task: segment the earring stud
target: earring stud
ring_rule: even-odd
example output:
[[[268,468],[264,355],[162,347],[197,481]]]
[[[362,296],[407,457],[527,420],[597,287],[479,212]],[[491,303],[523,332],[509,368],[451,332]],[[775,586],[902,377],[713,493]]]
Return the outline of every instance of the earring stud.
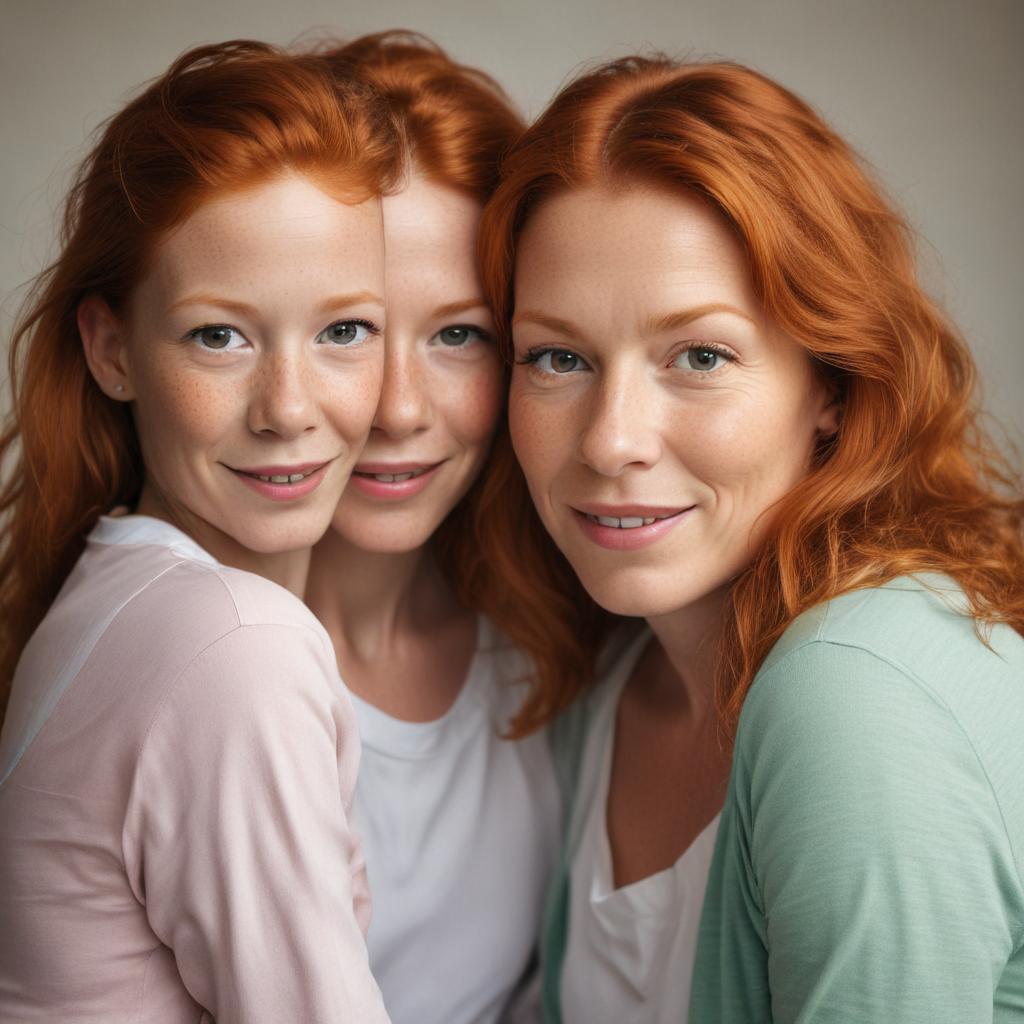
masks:
[[[119,384],[115,384],[114,388],[116,392],[123,392],[125,389],[123,384],[117,383]]]

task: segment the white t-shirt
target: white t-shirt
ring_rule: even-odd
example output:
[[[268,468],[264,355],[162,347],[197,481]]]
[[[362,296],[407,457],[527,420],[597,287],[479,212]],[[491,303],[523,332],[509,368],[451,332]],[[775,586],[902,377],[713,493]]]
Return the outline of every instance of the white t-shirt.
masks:
[[[618,1024],[679,1024],[686,1021],[700,915],[719,822],[717,815],[671,867],[629,885],[615,889],[607,827],[607,803],[617,709],[622,692],[637,661],[652,637],[646,629],[628,645],[599,685],[604,689],[595,703],[580,769],[579,791],[592,793],[571,865],[568,940],[561,982],[561,1005],[564,1024],[593,1024],[606,1021]]]
[[[367,939],[371,964],[393,1024],[488,1024],[497,1020],[530,959],[539,932],[544,889],[556,859],[560,835],[561,806],[547,735],[542,732],[512,743],[499,736],[523,699],[524,687],[516,684],[530,670],[526,659],[485,619],[479,621],[477,647],[462,689],[447,714],[427,723],[402,721],[353,696],[364,750],[353,815],[365,852],[374,910]]]

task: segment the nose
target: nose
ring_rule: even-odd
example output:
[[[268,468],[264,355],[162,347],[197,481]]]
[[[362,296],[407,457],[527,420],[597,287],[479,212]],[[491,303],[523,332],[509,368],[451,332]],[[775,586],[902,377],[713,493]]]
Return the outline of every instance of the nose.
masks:
[[[293,352],[266,354],[255,371],[249,407],[249,427],[255,433],[274,434],[286,440],[295,438],[318,425],[320,417],[315,374],[302,356]]]
[[[430,426],[431,406],[425,368],[421,365],[414,345],[390,338],[386,347],[382,391],[373,422],[373,428],[382,432],[392,439],[400,440]]]
[[[577,452],[579,460],[604,477],[617,477],[630,467],[647,468],[654,465],[661,456],[662,446],[657,427],[657,400],[642,380],[629,379],[622,375],[608,375],[595,386],[585,426],[578,439]]]

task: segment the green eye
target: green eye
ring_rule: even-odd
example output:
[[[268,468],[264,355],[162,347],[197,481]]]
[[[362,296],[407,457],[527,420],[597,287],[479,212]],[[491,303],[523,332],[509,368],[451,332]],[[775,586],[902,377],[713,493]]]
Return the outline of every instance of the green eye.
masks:
[[[450,325],[443,328],[434,336],[443,346],[451,348],[465,347],[477,340],[482,340],[487,337],[481,329],[467,325]]]
[[[343,347],[349,347],[363,343],[370,336],[377,333],[377,329],[367,321],[357,320],[346,320],[333,323],[323,330],[317,337],[317,343],[332,345]]]
[[[223,351],[237,348],[245,339],[234,329],[226,325],[207,325],[189,332],[188,337],[195,341],[204,349],[215,351]]]
[[[732,357],[727,353],[709,345],[695,345],[678,354],[673,361],[673,365],[683,369],[687,369],[707,373],[721,368],[723,364],[731,361]]]
[[[547,349],[528,354],[525,362],[532,363],[537,370],[543,373],[565,375],[589,368],[587,363],[578,355],[570,350],[554,349]]]
[[[688,350],[687,359],[691,368],[695,370],[710,370],[715,368],[719,365],[720,355],[715,351],[708,348],[696,348]]]

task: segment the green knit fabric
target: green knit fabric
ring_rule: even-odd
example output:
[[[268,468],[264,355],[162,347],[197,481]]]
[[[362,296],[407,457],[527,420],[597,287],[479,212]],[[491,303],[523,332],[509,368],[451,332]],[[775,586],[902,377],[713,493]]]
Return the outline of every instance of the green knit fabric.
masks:
[[[980,640],[959,591],[943,577],[927,577],[845,595],[799,618],[770,653],[745,703],[703,914],[690,1009],[690,1024],[971,1024],[1024,1022],[1024,640],[1007,626],[992,629],[988,647]]]

